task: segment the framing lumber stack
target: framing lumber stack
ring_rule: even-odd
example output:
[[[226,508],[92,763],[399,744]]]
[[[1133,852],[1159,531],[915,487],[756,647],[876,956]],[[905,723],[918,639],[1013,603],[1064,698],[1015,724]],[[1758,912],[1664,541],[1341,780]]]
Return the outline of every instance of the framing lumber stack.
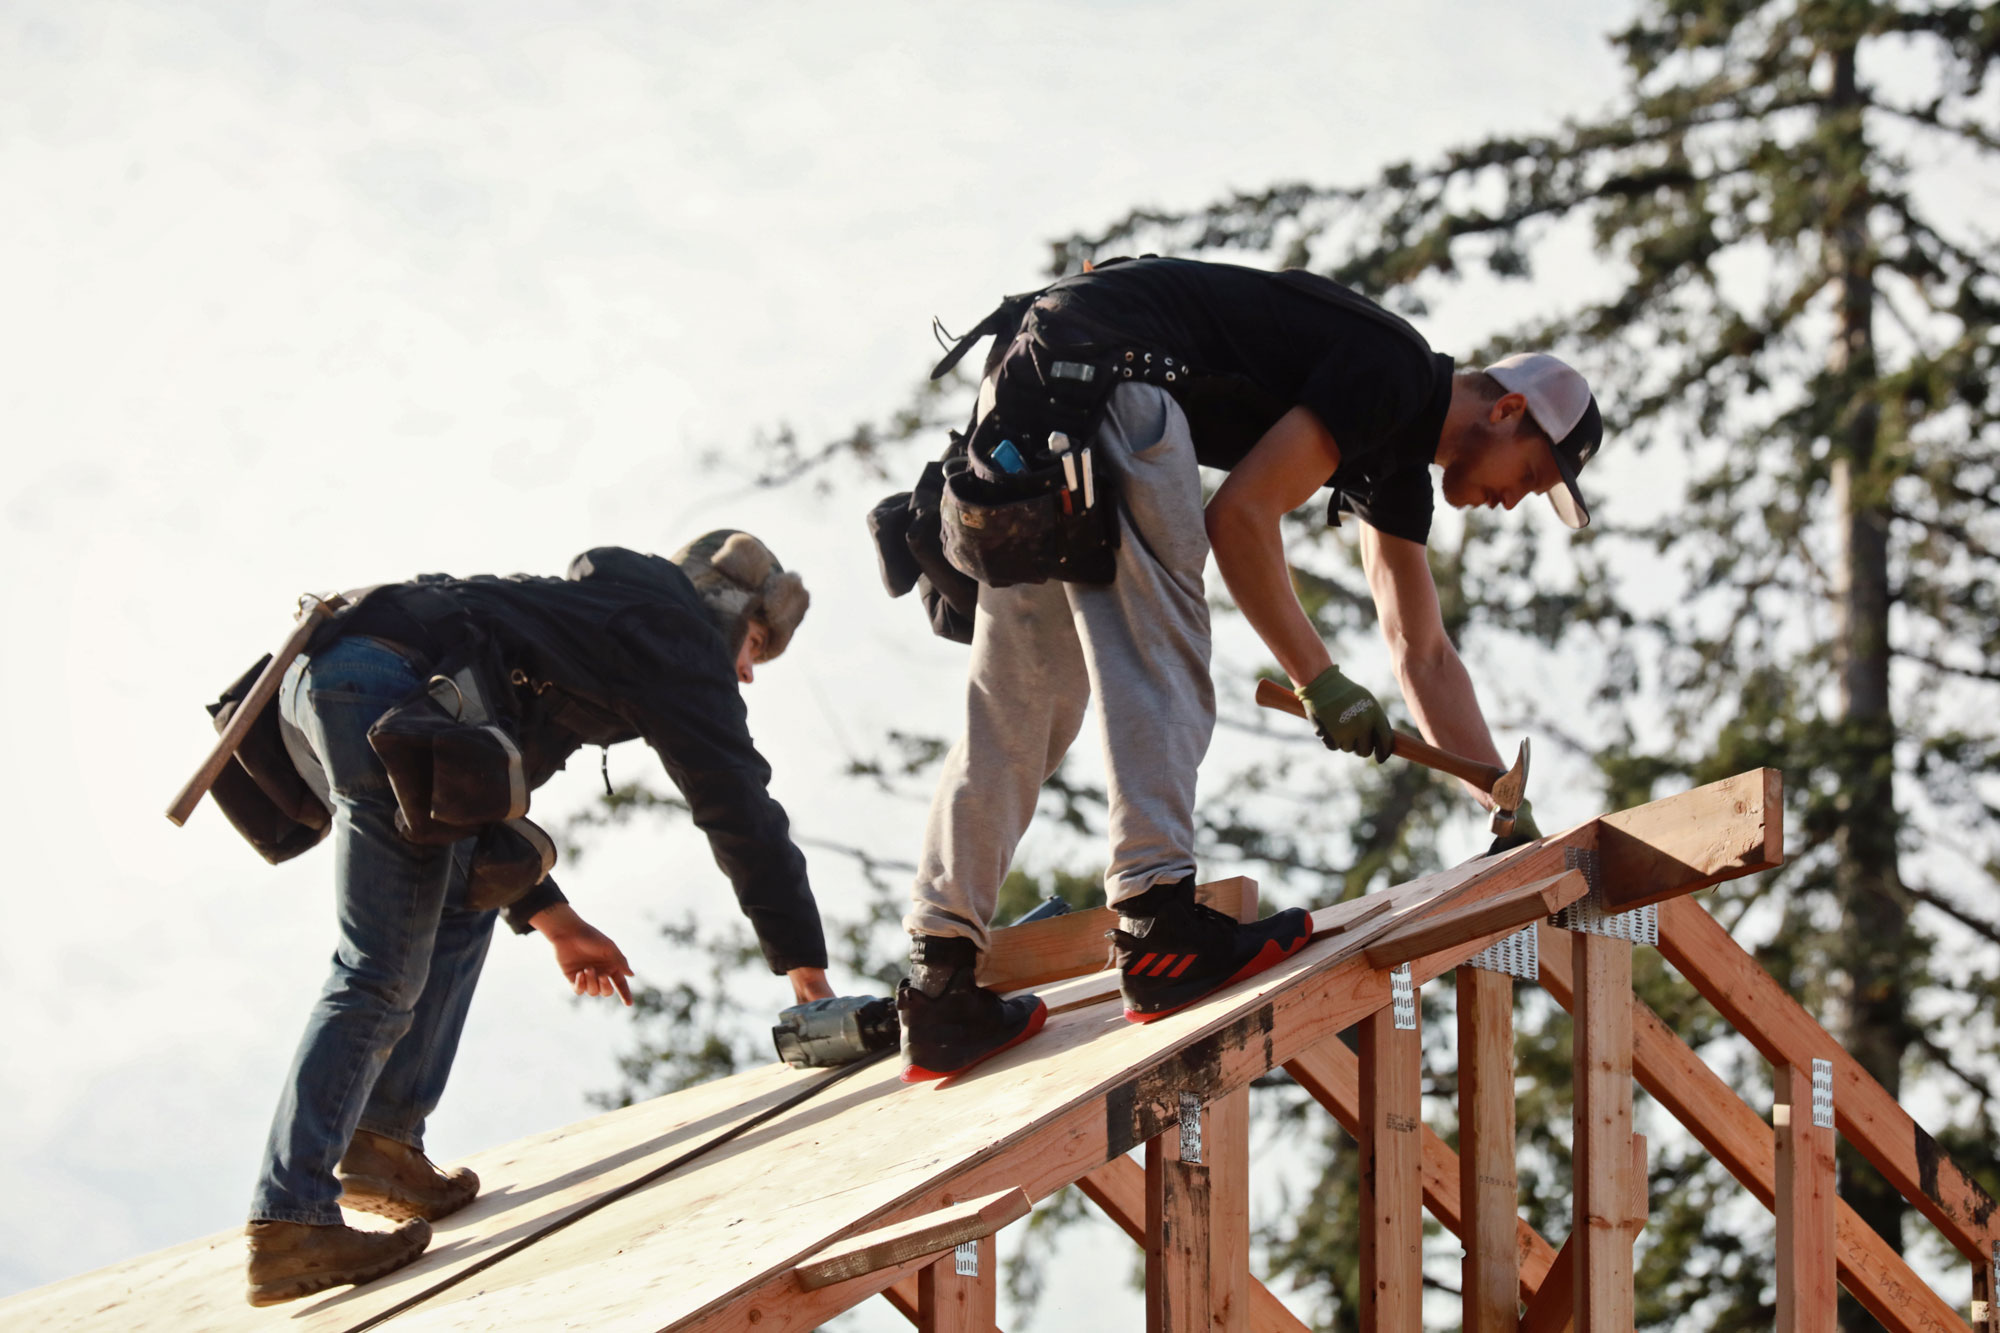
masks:
[[[1834,1196],[1833,1140],[1846,1135],[1974,1265],[1979,1296],[1988,1298],[2000,1249],[1994,1206],[1687,894],[1781,861],[1780,793],[1775,773],[1761,771],[1595,820],[1534,844],[1315,913],[1315,942],[1273,970],[1151,1025],[1124,1022],[1094,912],[1001,932],[981,978],[995,987],[1037,986],[1053,1012],[1038,1038],[958,1078],[908,1088],[889,1062],[868,1068],[655,1181],[514,1252],[508,1247],[828,1076],[771,1065],[472,1157],[487,1189],[470,1209],[444,1222],[422,1262],[378,1282],[259,1312],[241,1303],[241,1237],[231,1232],[0,1301],[7,1330],[289,1329],[307,1333],[430,1333],[472,1329],[805,1330],[880,1294],[925,1331],[993,1329],[996,1232],[1037,1202],[1074,1183],[1144,1248],[1148,1330],[1303,1330],[1305,1325],[1249,1272],[1247,1085],[1281,1067],[1356,1136],[1363,1160],[1363,1326],[1403,1333],[1420,1329],[1422,1209],[1464,1241],[1464,1329],[1629,1331],[1632,1317],[1632,1246],[1646,1218],[1645,1143],[1631,1131],[1635,1078],[1778,1217],[1780,1328],[1831,1332],[1836,1281],[1898,1333],[1968,1327]],[[1559,1250],[1517,1216],[1513,1156],[1512,979],[1491,969],[1494,947],[1539,948],[1538,982],[1575,1015],[1575,1216]],[[1781,1108],[1768,1124],[1631,995],[1632,940],[1590,926],[1641,906],[1657,912],[1660,951],[1774,1064]],[[1461,1160],[1422,1122],[1416,988],[1459,969]],[[1211,903],[1254,916],[1255,885],[1239,879],[1203,887]],[[1340,1035],[1358,1026],[1358,1054]]]

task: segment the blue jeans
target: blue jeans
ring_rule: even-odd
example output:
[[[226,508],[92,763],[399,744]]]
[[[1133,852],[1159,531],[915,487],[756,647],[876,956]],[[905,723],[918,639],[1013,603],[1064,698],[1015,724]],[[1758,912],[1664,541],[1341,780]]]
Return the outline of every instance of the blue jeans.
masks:
[[[250,1218],[331,1225],[342,1221],[334,1170],[358,1127],[421,1149],[424,1123],[442,1097],[497,914],[465,907],[467,843],[429,848],[408,843],[395,829],[396,806],[385,769],[366,740],[369,725],[423,684],[419,666],[379,640],[344,638],[290,668],[279,693],[281,728],[299,771],[324,795],[332,812],[338,942],[328,979],[310,1016],[274,1117]]]

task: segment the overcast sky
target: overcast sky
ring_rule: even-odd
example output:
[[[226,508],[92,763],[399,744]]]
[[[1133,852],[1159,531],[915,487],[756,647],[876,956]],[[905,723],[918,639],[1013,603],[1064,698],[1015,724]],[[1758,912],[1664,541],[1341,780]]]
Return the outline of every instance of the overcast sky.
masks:
[[[964,655],[881,595],[861,523],[867,495],[742,494],[739,477],[697,465],[787,421],[813,441],[895,408],[932,359],[930,315],[958,327],[1039,278],[1049,237],[1099,225],[1136,204],[1179,206],[1286,178],[1352,182],[1389,159],[1601,107],[1617,86],[1605,5],[1526,0],[1505,10],[1444,3],[667,5],[644,3],[28,3],[0,4],[0,435],[10,462],[0,486],[9,742],[0,791],[11,864],[0,963],[0,1294],[240,1223],[272,1104],[332,944],[328,855],[267,868],[208,807],[178,831],[159,812],[213,739],[200,706],[282,636],[295,595],[436,571],[558,573],[577,550],[609,542],[665,552],[713,525],[749,526],[805,575],[816,602],[793,648],[749,693],[753,726],[799,829],[913,854],[922,809],[854,794],[831,779],[887,727],[948,731]],[[570,1000],[540,940],[496,940],[455,1078],[430,1135],[442,1159],[581,1117],[587,1092],[614,1086],[624,1018]],[[635,829],[612,836],[563,880],[581,910],[616,936],[646,977],[672,979],[658,921],[729,911],[728,889],[697,838]],[[536,798],[552,814],[590,799],[594,754]],[[833,911],[859,894],[851,870],[815,857],[815,884]],[[651,757],[632,746],[611,755],[614,779],[645,776]],[[750,1001],[777,1008],[785,991],[771,980]]]

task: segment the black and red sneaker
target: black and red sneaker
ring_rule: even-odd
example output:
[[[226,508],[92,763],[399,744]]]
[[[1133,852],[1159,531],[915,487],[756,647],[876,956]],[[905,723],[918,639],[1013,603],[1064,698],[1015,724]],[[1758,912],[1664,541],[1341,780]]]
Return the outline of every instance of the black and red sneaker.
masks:
[[[978,954],[973,942],[964,938],[913,935],[911,953],[911,976],[898,983],[896,999],[902,1034],[903,1082],[920,1082],[954,1075],[1035,1035],[1047,1020],[1047,1005],[1035,995],[1006,998],[975,983]]]
[[[1261,972],[1297,952],[1311,938],[1312,918],[1303,909],[1291,908],[1254,923],[1245,923],[1195,900],[1192,877],[1156,885],[1137,897],[1117,903],[1121,928],[1111,931],[1127,1020],[1144,1023],[1169,1015],[1220,989]]]

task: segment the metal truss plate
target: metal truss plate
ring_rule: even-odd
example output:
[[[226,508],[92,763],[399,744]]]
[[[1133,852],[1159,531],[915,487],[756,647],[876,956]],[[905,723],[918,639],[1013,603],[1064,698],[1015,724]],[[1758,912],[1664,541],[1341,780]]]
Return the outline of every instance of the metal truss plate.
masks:
[[[1390,973],[1392,993],[1393,1027],[1398,1030],[1415,1030],[1417,1026],[1417,1014],[1414,988],[1410,966],[1406,963],[1396,968]]]
[[[1565,868],[1581,869],[1589,886],[1587,895],[1551,918],[1554,924],[1565,929],[1657,947],[1658,942],[1658,911],[1656,906],[1648,906],[1621,913],[1608,913],[1603,909],[1598,854],[1595,850],[1565,848]]]
[[[1179,1094],[1180,1159],[1183,1163],[1200,1164],[1202,1160],[1202,1150],[1201,1101],[1195,1093],[1183,1092]]]
[[[1467,966],[1501,973],[1520,979],[1532,981],[1539,979],[1539,935],[1536,927],[1531,925],[1514,934],[1496,942],[1468,961]]]
[[[973,1277],[979,1276],[979,1241],[975,1240],[961,1243],[954,1249],[955,1273],[960,1276]]]
[[[1812,1122],[1814,1126],[1827,1129],[1835,1129],[1832,1083],[1833,1066],[1831,1060],[1815,1058],[1812,1062]]]

